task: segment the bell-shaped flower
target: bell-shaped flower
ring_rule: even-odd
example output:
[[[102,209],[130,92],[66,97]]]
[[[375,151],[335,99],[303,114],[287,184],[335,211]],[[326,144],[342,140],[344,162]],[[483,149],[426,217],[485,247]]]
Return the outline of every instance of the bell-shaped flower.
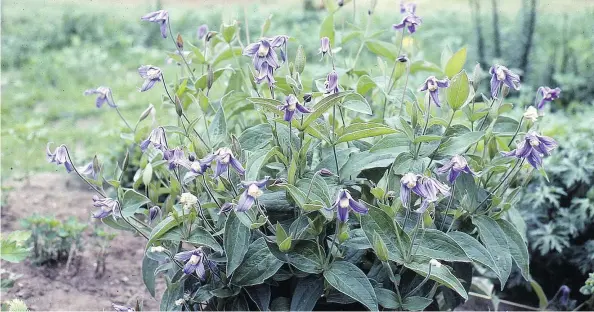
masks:
[[[336,200],[331,209],[337,209],[337,217],[340,222],[345,223],[348,221],[349,215],[349,211],[352,210],[357,213],[362,214],[368,214],[368,208],[364,204],[359,201],[355,201],[350,194],[346,189],[339,190],[339,192]]]
[[[422,198],[421,206],[415,211],[418,213],[424,213],[430,204],[438,200],[438,195],[449,196],[450,194],[450,188],[446,185],[433,178],[414,174],[412,173],[406,173],[401,179],[401,192],[400,196],[403,206],[407,208],[409,207],[409,203],[411,192],[413,192]]]
[[[163,10],[157,10],[159,11],[152,12],[147,14],[142,17],[141,16],[141,20],[151,22],[157,23],[161,26],[160,27],[161,34],[163,38],[167,38],[167,29],[169,20],[169,16],[167,11]]]
[[[167,161],[169,170],[172,170],[176,168],[181,165],[189,168],[190,164],[189,160],[184,156],[184,153],[181,147],[177,147],[175,148],[170,150],[166,150],[163,154],[163,158]]]
[[[546,103],[551,102],[559,98],[560,97],[561,89],[559,88],[550,89],[549,87],[543,86],[538,89],[537,94],[537,108],[539,112],[543,110]]]
[[[57,147],[53,153],[51,152],[50,148],[51,142],[46,144],[46,155],[48,162],[53,163],[57,165],[64,165],[68,173],[75,169],[72,163],[71,163],[69,158],[67,149],[65,145],[61,145]]]
[[[332,94],[337,93],[339,92],[338,83],[338,74],[333,69],[327,76],[327,78],[324,84],[326,90],[325,91],[326,94]]]
[[[398,30],[402,29],[407,28],[410,34],[413,34],[416,30],[417,27],[422,23],[422,19],[414,14],[415,13],[408,13],[402,20],[399,24],[395,24],[392,26],[394,30]]]
[[[322,57],[326,55],[327,53],[331,52],[330,41],[331,40],[327,37],[322,37],[320,40],[320,46],[319,53],[323,54],[322,55]]]
[[[525,136],[523,140],[518,143],[515,149],[509,152],[502,152],[502,156],[508,156],[525,159],[536,169],[540,169],[542,165],[542,157],[550,155],[550,152],[558,146],[557,142],[553,139],[549,137],[540,135],[533,131],[529,131]]]
[[[117,107],[114,101],[112,96],[112,92],[110,88],[102,86],[97,87],[99,88],[93,89],[89,89],[84,92],[85,97],[86,96],[95,94],[97,95],[96,100],[96,106],[97,108],[101,108],[104,103],[107,102],[107,104],[111,107]]]
[[[155,220],[162,215],[162,212],[159,206],[154,206],[149,209],[149,225],[153,223],[154,219]]]
[[[290,122],[292,119],[296,110],[297,110],[302,113],[311,113],[311,110],[300,104],[298,100],[293,94],[289,94],[285,99],[285,103],[283,105],[279,106],[278,107],[279,110],[283,110],[284,112],[284,120]]]
[[[158,127],[154,129],[153,129],[149,135],[149,137],[141,143],[140,147],[142,151],[144,151],[149,147],[147,146],[152,145],[156,148],[164,152],[167,150],[167,142],[165,130],[163,127]]]
[[[155,83],[162,81],[162,72],[160,68],[150,65],[144,65],[138,68],[138,72],[141,77],[145,80],[143,84],[140,89],[140,92],[144,92],[152,88]]]
[[[439,99],[439,89],[441,88],[445,88],[449,87],[449,82],[448,78],[442,79],[444,80],[438,80],[435,76],[431,76],[427,78],[422,86],[422,87],[418,90],[422,92],[425,91],[429,91],[429,93],[435,104],[439,107],[441,107],[441,103]]]
[[[202,280],[204,280],[206,276],[206,272],[204,264],[205,260],[206,261],[204,252],[203,252],[201,247],[194,250],[181,252],[175,255],[174,259],[178,261],[185,262],[183,269],[184,274],[191,274],[195,272],[198,277]]]
[[[244,175],[245,171],[241,164],[234,156],[230,148],[222,147],[217,150],[216,152],[205,157],[202,161],[202,163],[209,164],[214,160],[216,161],[216,166],[214,172],[214,178],[218,177],[224,173],[227,172],[229,165],[240,175]]]
[[[503,85],[504,84],[513,89],[519,90],[520,86],[520,76],[514,73],[506,67],[501,65],[496,64],[490,68],[489,73],[492,75],[491,80],[491,95],[493,98],[497,98]]]
[[[107,217],[113,213],[117,216],[119,213],[119,208],[120,206],[118,201],[107,197],[101,198],[95,194],[92,199],[93,201],[93,206],[99,209],[93,213],[93,217],[101,219]]]
[[[439,173],[444,173],[449,171],[448,181],[453,184],[457,177],[463,172],[474,175],[476,174],[469,168],[467,160],[464,157],[459,155],[455,155],[443,166],[436,171]]]
[[[400,13],[413,14],[416,12],[416,4],[412,2],[407,2],[401,1],[400,4]]]
[[[200,40],[204,39],[206,35],[208,32],[208,25],[204,24],[200,26],[199,27],[197,31],[197,35]]]
[[[265,177],[264,179],[257,181],[241,182],[245,190],[241,195],[239,200],[235,209],[238,212],[244,212],[250,209],[253,205],[257,198],[259,198],[263,193],[262,189],[265,188],[269,177]]]
[[[99,173],[95,171],[95,168],[93,164],[93,161],[92,161],[88,163],[80,170],[80,174],[88,176],[94,179],[97,179],[97,173]]]

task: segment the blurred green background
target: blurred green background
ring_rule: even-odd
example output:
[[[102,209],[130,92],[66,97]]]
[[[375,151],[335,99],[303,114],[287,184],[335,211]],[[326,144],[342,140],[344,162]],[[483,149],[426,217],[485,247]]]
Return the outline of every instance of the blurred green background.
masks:
[[[111,87],[116,101],[125,117],[133,123],[150,102],[157,108],[157,120],[167,119],[172,110],[162,106],[159,89],[144,93],[137,92],[142,80],[135,71],[142,63],[165,67],[165,75],[176,76],[176,65],[168,65],[165,51],[172,50],[169,40],[162,40],[155,25],[139,21],[141,15],[159,8],[169,9],[174,32],[180,32],[186,41],[199,45],[196,33],[200,25],[207,24],[211,30],[218,30],[221,24],[236,19],[244,27],[246,22],[252,38],[258,38],[264,18],[273,15],[269,35],[285,34],[295,37],[305,46],[310,59],[317,59],[319,22],[326,16],[322,0],[304,1],[210,1],[206,0],[180,1],[66,1],[21,0],[2,2],[2,45],[1,172],[3,179],[22,178],[38,171],[61,170],[45,162],[44,148],[47,141],[67,144],[73,152],[75,163],[82,166],[96,154],[106,158],[118,155],[124,148],[119,138],[123,125],[113,110],[106,106],[97,110],[93,97],[83,97],[84,90],[102,85]],[[495,61],[522,72],[523,86],[518,102],[524,104],[532,102],[534,91],[541,85],[563,88],[562,100],[556,103],[555,110],[563,109],[569,115],[575,107],[591,106],[594,57],[594,1],[584,0],[507,0],[499,1],[475,0],[429,1],[418,1],[418,15],[423,17],[424,22],[412,41],[405,42],[409,49],[423,50],[425,59],[439,64],[443,48],[448,47],[454,51],[465,45],[469,48],[469,65],[481,61],[484,71]],[[381,37],[395,39],[390,26],[401,19],[397,0],[379,0],[371,25],[372,31],[383,31]],[[356,13],[351,2],[342,8],[335,20],[338,30],[355,19],[362,25],[371,0],[356,0]],[[377,66],[376,60],[364,48],[360,62],[369,66]],[[355,41],[343,43],[343,51],[350,51],[357,48]],[[495,29],[499,32],[500,44],[496,43]],[[498,12],[496,27],[494,12]]]

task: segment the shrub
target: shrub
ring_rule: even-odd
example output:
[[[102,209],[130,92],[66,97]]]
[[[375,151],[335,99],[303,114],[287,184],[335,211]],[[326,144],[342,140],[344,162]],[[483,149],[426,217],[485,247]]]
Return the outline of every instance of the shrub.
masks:
[[[177,78],[152,65],[140,65],[141,93],[164,87],[163,102],[177,118],[176,125],[144,125],[153,108],[146,109],[135,124],[121,118],[127,129],[122,135],[141,156],[128,188],[121,181],[133,171],[128,153],[114,172],[107,172],[97,158],[82,169],[75,165],[65,144],[47,152],[48,160],[76,173],[95,191],[93,216],[116,229],[133,231],[148,240],[142,267],[144,282],[154,296],[156,276],[163,275],[168,285],[161,302],[161,310],[244,310],[379,309],[451,309],[467,298],[476,265],[490,269],[503,289],[514,262],[526,279],[538,286],[530,276],[527,245],[508,213],[522,187],[511,186],[519,172],[544,171],[541,160],[557,146],[555,141],[536,132],[541,119],[535,108],[528,109],[520,121],[510,116],[513,105],[504,100],[509,92],[519,88],[519,77],[501,65],[491,67],[491,89],[488,95],[474,95],[484,76],[478,67],[470,77],[465,71],[466,49],[443,54],[443,67],[421,59],[421,53],[401,55],[404,39],[423,29],[412,8],[405,8],[402,23],[395,25],[396,44],[382,40],[371,28],[372,6],[366,30],[335,30],[333,18],[343,12],[329,5],[330,14],[320,24],[322,65],[306,61],[305,48],[293,38],[278,34],[243,46],[239,23],[222,25],[219,32],[209,32],[196,45],[171,31],[171,19],[166,11],[151,12],[141,19],[153,23],[155,35],[172,41],[175,51],[167,54],[180,71]],[[97,97],[96,104],[110,106],[119,114],[118,106],[107,86],[86,91]],[[364,47],[378,58],[377,70],[359,66],[358,59]],[[352,39],[358,45],[351,58],[339,48]],[[419,72],[429,76],[416,92]],[[556,98],[545,89],[539,94],[548,102]],[[310,37],[304,45],[319,41]]]

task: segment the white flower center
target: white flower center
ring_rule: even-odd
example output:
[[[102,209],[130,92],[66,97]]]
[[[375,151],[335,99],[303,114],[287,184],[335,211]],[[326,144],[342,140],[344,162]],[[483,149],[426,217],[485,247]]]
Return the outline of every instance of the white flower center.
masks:
[[[540,143],[538,139],[534,138],[532,139],[530,139],[530,145],[536,147],[534,146],[538,146]]]
[[[269,51],[269,47],[265,46],[264,44],[260,44],[258,51],[258,56],[263,57],[267,55]]]
[[[501,67],[498,67],[496,71],[496,75],[498,80],[501,81],[505,80],[506,76],[505,72],[504,71]]]
[[[296,103],[294,102],[290,103],[289,104],[287,107],[287,110],[291,111],[295,111],[296,109]]]
[[[147,75],[149,79],[155,79],[160,77],[161,73],[159,69],[152,68],[147,71]]]
[[[220,158],[220,162],[224,164],[228,164],[230,161],[230,157],[232,157],[228,154]]]
[[[248,192],[247,190],[248,195],[254,198],[256,198],[260,197],[263,193],[260,189],[256,184],[251,184],[248,188]]]
[[[438,88],[437,84],[432,80],[429,80],[428,83],[428,90],[431,91],[436,91]]]
[[[193,162],[191,166],[191,170],[192,170],[197,173],[202,173],[202,169],[200,163],[198,162]]]
[[[349,200],[348,198],[344,198],[339,201],[339,205],[341,208],[345,208],[349,207],[350,203],[349,205]]]
[[[200,257],[196,255],[192,255],[188,262],[192,265],[195,265],[199,263],[200,259]]]
[[[552,98],[552,94],[551,93],[547,93],[545,96],[545,99],[551,99]]]

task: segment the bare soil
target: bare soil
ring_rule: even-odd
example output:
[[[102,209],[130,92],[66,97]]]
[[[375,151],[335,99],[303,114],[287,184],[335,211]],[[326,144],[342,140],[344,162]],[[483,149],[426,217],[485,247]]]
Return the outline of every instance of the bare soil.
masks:
[[[131,233],[119,231],[108,249],[110,253],[107,257],[105,274],[100,278],[95,277],[96,260],[94,255],[95,251],[92,244],[85,244],[85,248],[66,272],[64,263],[53,266],[33,266],[29,260],[18,264],[2,262],[2,269],[23,275],[15,282],[15,286],[2,296],[2,300],[18,298],[24,301],[31,310],[65,310],[69,311],[112,310],[111,303],[125,304],[134,308],[137,299],[143,303],[143,310],[159,310],[159,300],[164,285],[157,285],[157,299],[151,297],[142,280],[141,266],[145,245],[144,239]],[[43,215],[54,215],[62,221],[71,216],[77,217],[80,222],[91,221],[92,203],[91,197],[94,193],[73,175],[67,175],[60,169],[59,172],[38,174],[31,177],[29,181],[7,183],[12,187],[1,210],[1,224],[3,233],[19,229],[23,229],[19,223],[20,219],[35,213]]]

